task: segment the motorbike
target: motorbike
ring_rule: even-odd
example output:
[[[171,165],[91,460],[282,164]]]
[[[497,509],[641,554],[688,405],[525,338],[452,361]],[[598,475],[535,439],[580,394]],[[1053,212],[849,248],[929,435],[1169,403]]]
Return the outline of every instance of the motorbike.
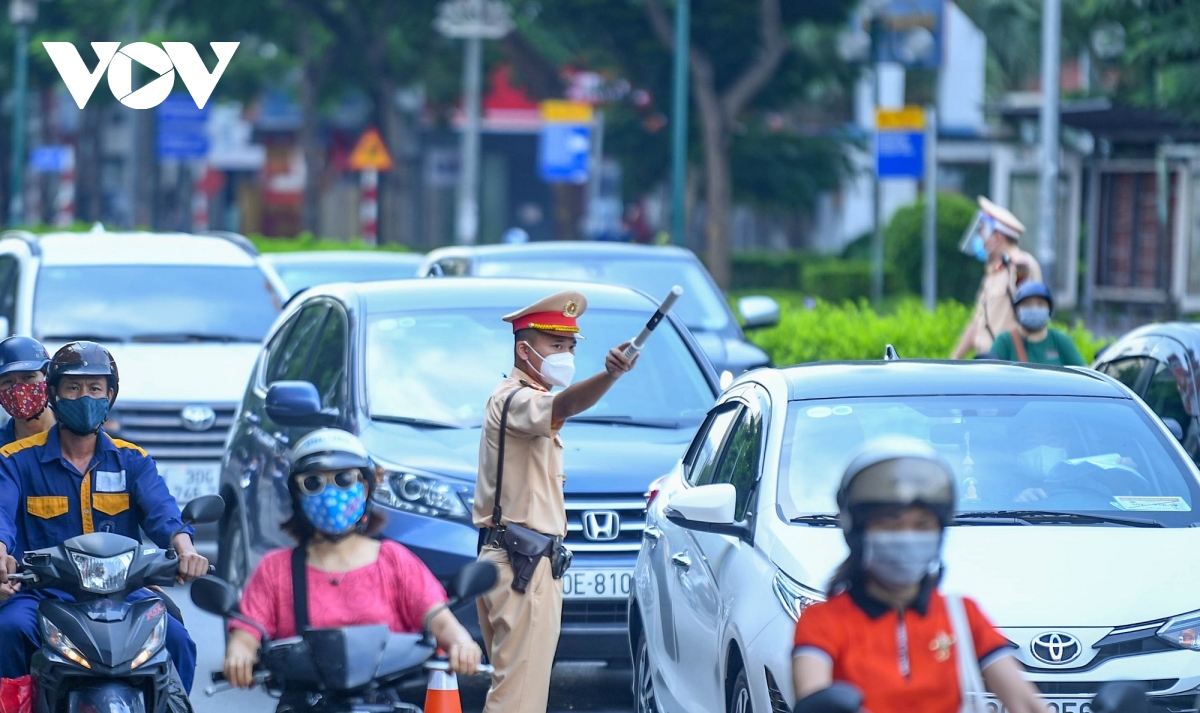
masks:
[[[1109,682],[1100,686],[1090,703],[1090,713],[1149,713],[1149,700],[1143,685],[1132,682]],[[833,683],[825,689],[815,692],[796,702],[793,713],[860,713],[863,701],[863,694],[855,686],[844,683]]]
[[[262,625],[238,612],[238,595],[230,584],[211,575],[193,582],[191,593],[193,603],[203,611],[245,623],[258,631],[262,639],[252,687],[261,687],[280,701],[276,711],[315,713],[421,713],[421,707],[402,701],[402,691],[423,683],[426,671],[449,670],[448,662],[437,654],[437,645],[427,631],[420,634],[392,633],[386,625],[363,625],[334,628],[311,628],[294,637],[272,640]],[[497,577],[494,565],[478,562],[466,566],[451,579],[447,588],[452,608],[493,588]],[[212,673],[213,684],[204,691],[209,697],[232,688],[220,670]],[[493,667],[483,664],[478,673],[490,673]]]
[[[125,711],[129,713],[161,713],[190,710],[189,701],[165,648],[168,611],[175,605],[156,596],[133,602],[126,601],[129,594],[150,586],[174,586],[179,560],[173,548],[161,549],[115,533],[96,532],[71,538],[57,546],[25,552],[15,574],[9,574],[9,580],[31,589],[54,589],[72,596],[74,601],[46,597],[38,605],[38,623],[42,644],[32,657],[31,672],[34,684],[33,710],[43,713],[102,711]],[[185,526],[218,521],[225,505],[219,496],[213,495],[192,499],[181,513]]]

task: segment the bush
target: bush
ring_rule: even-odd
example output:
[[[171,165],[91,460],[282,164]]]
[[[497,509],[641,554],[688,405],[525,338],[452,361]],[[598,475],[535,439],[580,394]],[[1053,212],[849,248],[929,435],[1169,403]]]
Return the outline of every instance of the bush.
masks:
[[[805,293],[816,297],[835,302],[854,300],[868,296],[871,291],[873,269],[870,261],[829,259],[805,263],[801,269],[801,287]],[[894,293],[900,284],[893,266],[885,264],[884,275],[885,293]]]
[[[732,289],[798,289],[800,285],[800,271],[804,257],[802,253],[794,251],[784,252],[760,251],[752,251],[734,254],[731,260],[731,281]]]
[[[898,301],[889,313],[876,312],[863,300],[838,304],[817,300],[811,307],[792,303],[784,304],[780,323],[772,328],[750,332],[749,338],[768,353],[775,364],[781,366],[815,361],[881,359],[886,344],[892,344],[902,358],[947,358],[971,315],[972,307],[953,301],[942,301],[931,315],[918,299],[909,298]],[[1090,362],[1103,342],[1095,338],[1079,324],[1065,331],[1071,336],[1085,359]]]
[[[403,252],[411,251],[407,246],[396,244],[387,244],[375,246],[370,245],[358,238],[347,241],[329,238],[317,238],[310,233],[304,232],[293,238],[269,237],[257,234],[247,236],[261,253],[314,251],[327,250],[383,250]]]
[[[958,247],[961,237],[974,217],[977,208],[975,203],[958,194],[943,193],[938,195],[937,216],[937,295],[939,299],[951,299],[966,303],[973,302],[982,277],[982,266],[975,260],[962,254]],[[897,270],[903,290],[920,295],[923,287],[924,223],[925,200],[919,200],[914,204],[898,210],[884,231],[885,262]]]

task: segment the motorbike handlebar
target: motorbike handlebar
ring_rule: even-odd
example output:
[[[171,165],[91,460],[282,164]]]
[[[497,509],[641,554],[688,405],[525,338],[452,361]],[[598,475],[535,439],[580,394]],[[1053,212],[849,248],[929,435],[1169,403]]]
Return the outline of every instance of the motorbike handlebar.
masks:
[[[37,575],[31,572],[19,572],[17,573],[12,573],[8,574],[8,580],[11,584],[13,582],[20,583],[36,583],[38,579]]]

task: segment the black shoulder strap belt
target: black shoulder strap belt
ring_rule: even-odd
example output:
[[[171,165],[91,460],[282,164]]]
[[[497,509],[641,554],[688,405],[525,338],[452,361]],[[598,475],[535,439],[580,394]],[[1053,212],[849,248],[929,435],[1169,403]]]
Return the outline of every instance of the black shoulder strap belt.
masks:
[[[306,548],[303,544],[292,549],[291,558],[291,567],[294,611],[296,634],[300,635],[309,628],[307,593],[306,558]]]
[[[502,408],[498,446],[496,484],[492,521],[492,527],[500,527],[502,523],[502,510],[501,505],[502,485],[507,427],[507,418],[511,402],[521,388],[513,390],[506,399]]]

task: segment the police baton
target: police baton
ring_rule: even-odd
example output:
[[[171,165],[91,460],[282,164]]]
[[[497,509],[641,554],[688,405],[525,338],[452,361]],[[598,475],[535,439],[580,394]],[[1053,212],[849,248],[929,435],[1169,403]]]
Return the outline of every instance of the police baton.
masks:
[[[644,327],[625,350],[624,355],[631,359],[639,353],[653,331],[669,311],[675,302],[684,293],[681,286],[674,286]]]

